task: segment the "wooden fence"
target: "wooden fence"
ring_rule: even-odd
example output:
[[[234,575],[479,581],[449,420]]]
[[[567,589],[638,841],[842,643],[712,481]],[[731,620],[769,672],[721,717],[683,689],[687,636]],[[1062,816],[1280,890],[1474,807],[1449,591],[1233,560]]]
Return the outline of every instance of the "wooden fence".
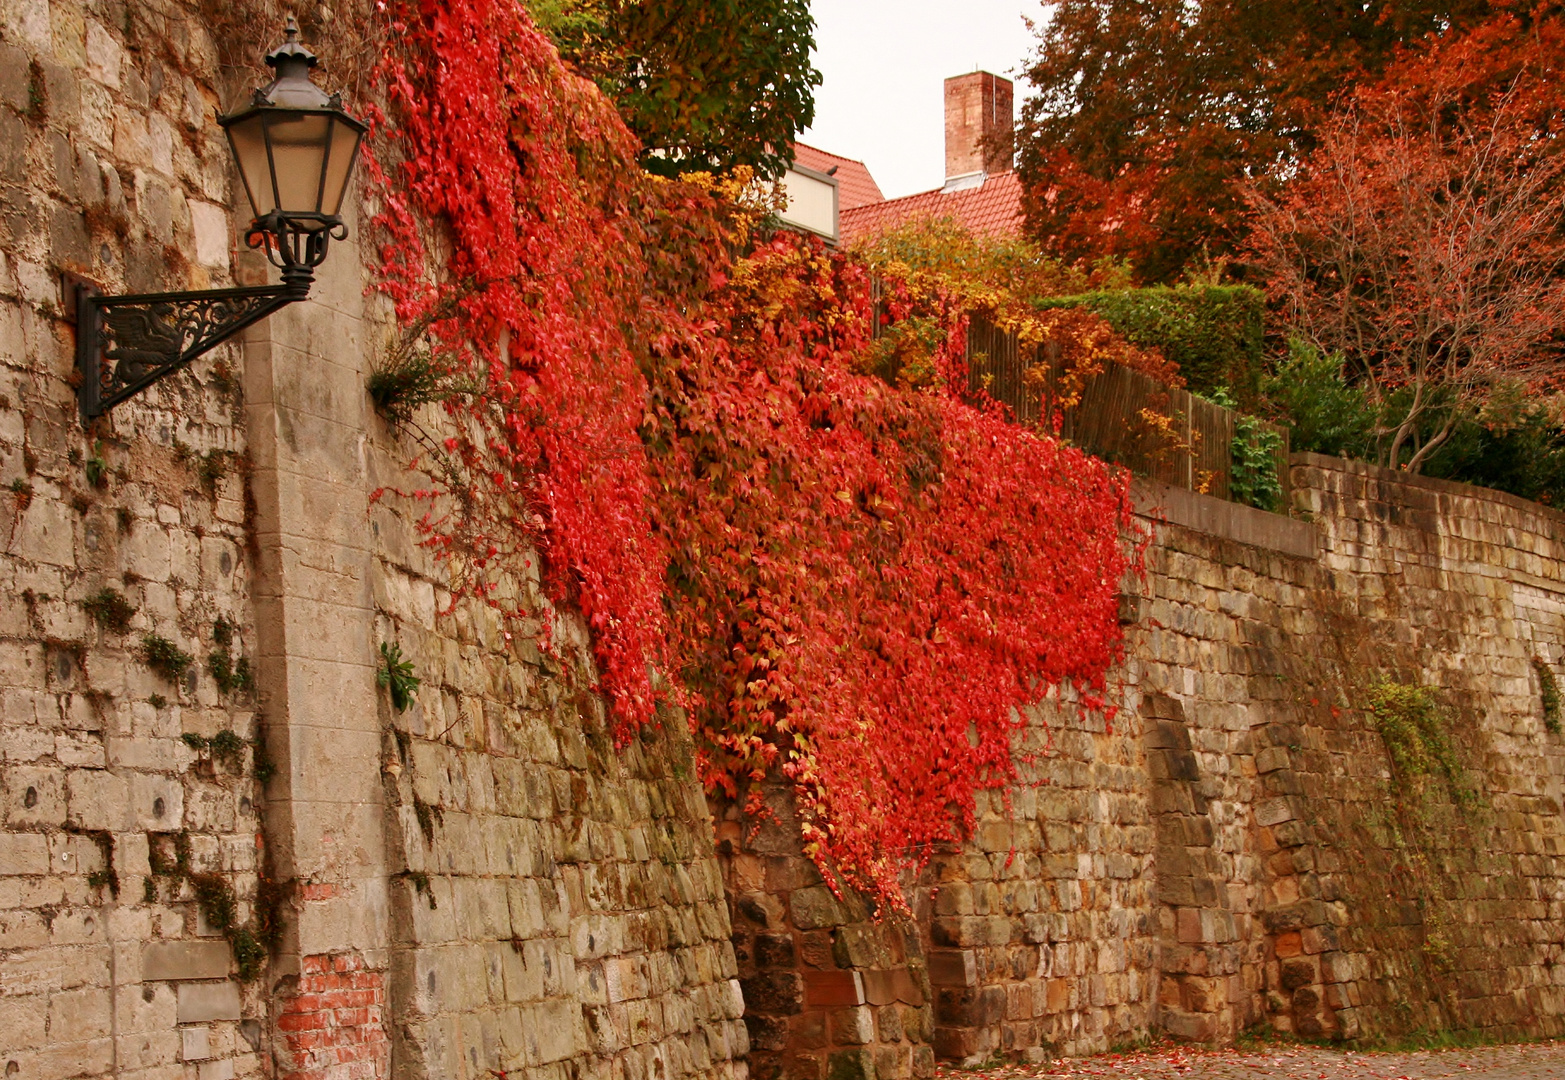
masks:
[[[1086,382],[1078,403],[1060,408],[1061,366],[1056,348],[1022,348],[1015,335],[975,319],[969,329],[967,351],[970,393],[986,393],[1009,408],[1020,423],[1037,425],[1059,412],[1061,436],[1094,455],[1169,484],[1226,499],[1231,498],[1231,448],[1235,432],[1236,413],[1115,363]],[[1281,436],[1276,471],[1283,488],[1281,506],[1289,506],[1287,429],[1265,424]]]

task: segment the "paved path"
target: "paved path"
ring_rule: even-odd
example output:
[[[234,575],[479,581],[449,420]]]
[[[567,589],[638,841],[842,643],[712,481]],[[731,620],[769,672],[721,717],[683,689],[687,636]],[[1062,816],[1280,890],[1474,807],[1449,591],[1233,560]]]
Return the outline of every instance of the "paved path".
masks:
[[[1058,1060],[1037,1065],[1008,1066],[982,1071],[940,1070],[941,1080],[1014,1080],[1099,1077],[1114,1080],[1262,1080],[1267,1077],[1288,1080],[1552,1080],[1565,1080],[1565,1042],[1451,1050],[1392,1053],[1349,1052],[1306,1046],[1277,1046],[1259,1050],[1206,1050],[1184,1047],[1167,1047],[1136,1053]]]

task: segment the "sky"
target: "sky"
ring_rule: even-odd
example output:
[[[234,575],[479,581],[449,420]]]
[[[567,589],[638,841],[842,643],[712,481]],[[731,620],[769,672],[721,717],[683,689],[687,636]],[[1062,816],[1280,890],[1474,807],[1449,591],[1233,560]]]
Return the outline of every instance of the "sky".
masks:
[[[1023,24],[1023,14],[1042,20],[1041,0],[812,0],[817,48],[814,60],[824,79],[816,94],[816,121],[799,139],[824,150],[864,161],[888,199],[941,186],[944,177],[943,82],[946,77],[981,69],[1016,79],[1035,39]],[[1020,82],[1016,89],[1018,110],[1026,89]]]

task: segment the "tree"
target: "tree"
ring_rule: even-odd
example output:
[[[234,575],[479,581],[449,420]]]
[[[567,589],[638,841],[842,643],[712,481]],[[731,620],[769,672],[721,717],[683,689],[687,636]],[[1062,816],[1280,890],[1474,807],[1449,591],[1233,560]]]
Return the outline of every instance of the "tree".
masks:
[[[657,173],[675,174],[693,171],[725,172],[737,165],[753,166],[763,177],[778,177],[791,159],[790,143],[814,118],[813,91],[822,78],[810,62],[814,24],[807,0],[543,0],[533,5],[533,15],[556,42],[565,60],[593,79],[616,102],[628,127],[642,141],[642,165]]]
[[[1049,252],[1074,260],[1113,256],[1130,259],[1143,283],[1171,282],[1201,260],[1225,259],[1240,248],[1247,229],[1240,183],[1282,161],[1294,160],[1314,143],[1310,116],[1345,84],[1382,71],[1399,47],[1435,31],[1471,25],[1499,6],[1486,0],[1326,0],[1309,4],[1277,0],[1060,0],[1039,30],[1040,49],[1025,75],[1036,91],[1023,106],[1019,141],[1030,231]]]
[[[1426,51],[1397,63],[1380,84],[1357,92],[1319,125],[1318,146],[1285,180],[1273,198],[1253,184],[1255,259],[1295,330],[1326,353],[1341,353],[1380,416],[1376,452],[1382,464],[1417,472],[1494,391],[1517,378],[1541,385],[1557,377],[1562,367],[1558,338],[1565,326],[1565,137],[1557,118],[1565,100],[1559,86],[1565,61],[1565,26],[1554,19],[1529,27],[1506,17],[1470,34],[1447,34]]]

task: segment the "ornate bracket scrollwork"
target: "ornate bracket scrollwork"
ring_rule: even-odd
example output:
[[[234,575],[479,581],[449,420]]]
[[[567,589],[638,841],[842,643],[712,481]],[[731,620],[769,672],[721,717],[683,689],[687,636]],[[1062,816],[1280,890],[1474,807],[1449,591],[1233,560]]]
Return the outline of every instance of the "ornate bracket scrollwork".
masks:
[[[94,418],[161,379],[188,366],[195,359],[280,308],[305,297],[290,284],[193,292],[177,292],[106,297],[84,282],[74,282],[77,321],[77,365],[83,379],[78,394],[83,419]]]
[[[68,275],[64,282],[68,309],[75,314],[77,326],[77,366],[82,378],[78,397],[83,418],[89,421],[161,379],[186,367],[195,359],[280,308],[308,297],[315,269],[324,260],[330,240],[346,237],[346,230],[339,218],[315,214],[284,216],[275,213],[253,222],[245,240],[282,270],[282,283],[275,285],[198,291],[106,296],[92,283]]]

